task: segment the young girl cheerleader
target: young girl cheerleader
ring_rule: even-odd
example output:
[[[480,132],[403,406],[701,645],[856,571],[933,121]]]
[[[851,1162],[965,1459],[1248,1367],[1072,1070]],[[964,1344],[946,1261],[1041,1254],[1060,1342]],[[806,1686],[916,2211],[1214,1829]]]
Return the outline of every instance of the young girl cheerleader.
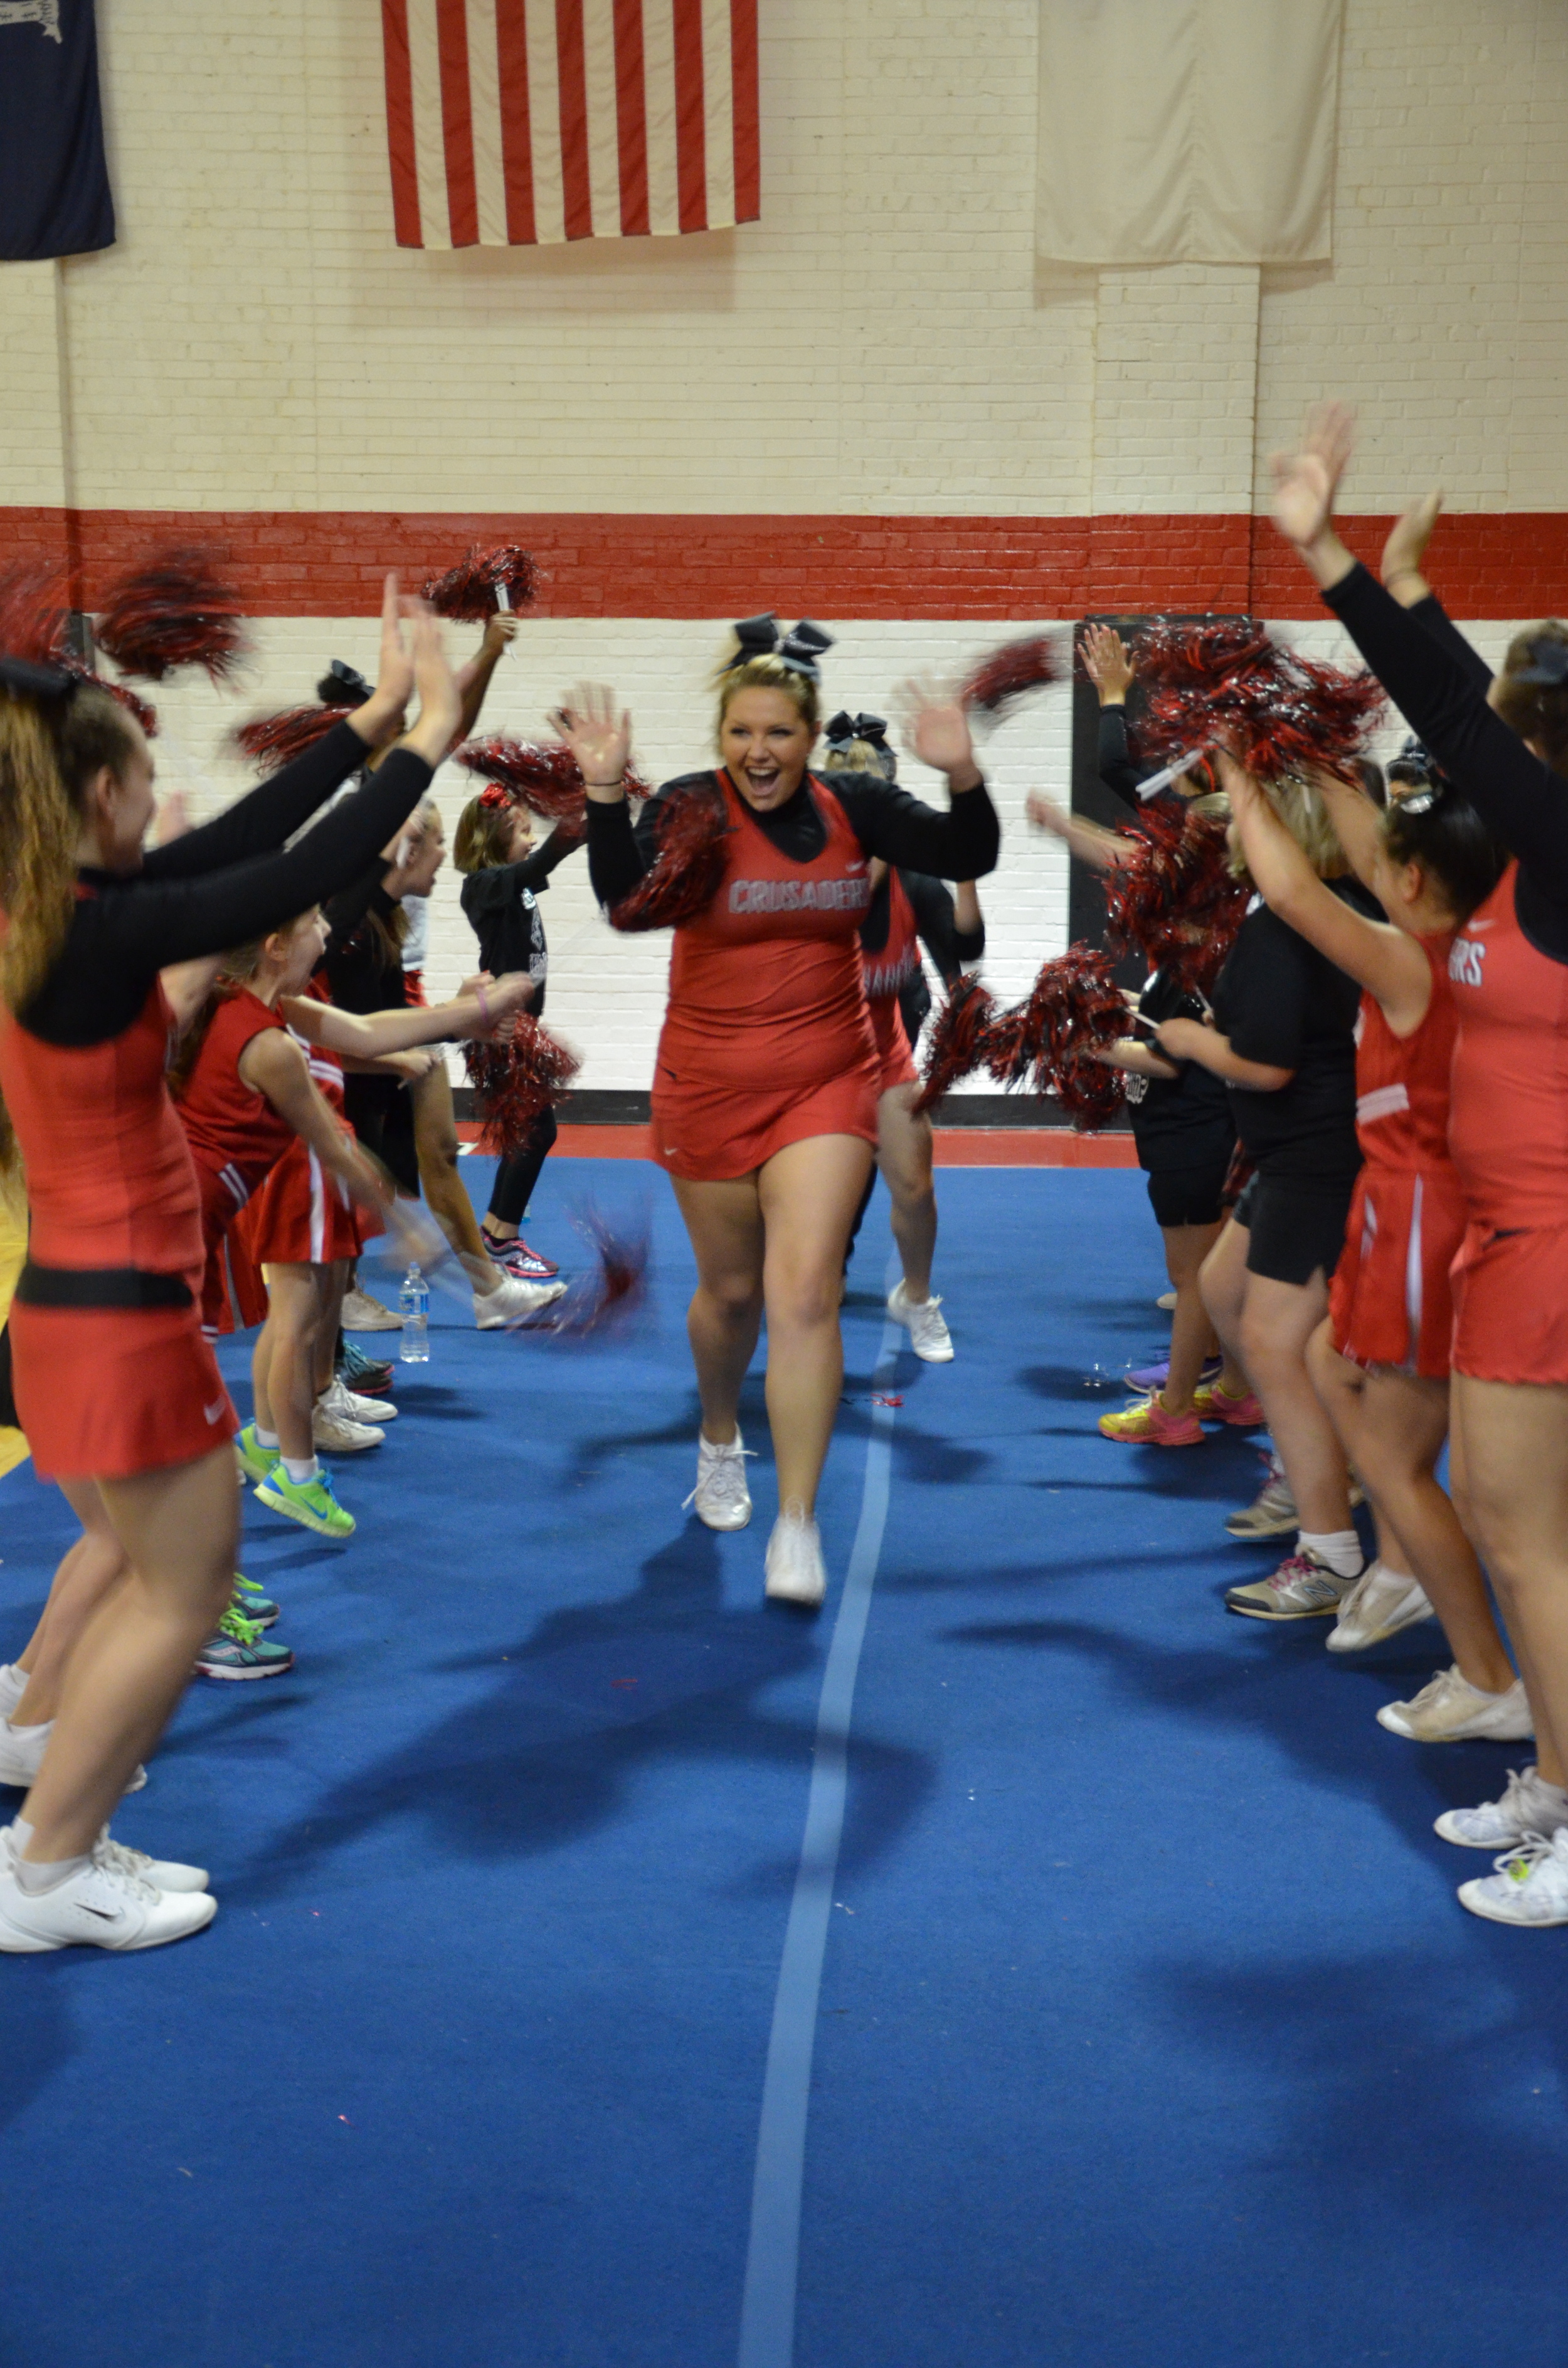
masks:
[[[168,1019],[158,972],[265,933],[354,877],[403,825],[451,737],[458,700],[433,618],[415,618],[411,665],[392,578],[384,601],[381,682],[366,710],[216,820],[144,856],[142,839],[153,809],[152,756],[138,724],[117,701],[60,670],[0,659],[0,895],[7,923],[0,957],[0,1084],[27,1170],[32,1236],[11,1321],[16,1396],[40,1475],[93,1482],[131,1569],[96,1611],[70,1657],[59,1714],[21,1817],[0,1838],[0,1951],[38,1952],[81,1941],[120,1950],[154,1946],[202,1928],[215,1909],[205,1892],[176,1892],[129,1871],[103,1837],[106,1819],[158,1736],[232,1591],[237,1520],[230,1407],[196,1304],[202,1271],[199,1198],[190,1156],[164,1079]],[[414,680],[422,693],[419,722],[366,789],[296,837],[406,700]]]
[[[892,1228],[900,1257],[902,1278],[886,1301],[889,1314],[909,1329],[913,1352],[926,1362],[952,1361],[950,1332],[929,1286],[937,1230],[931,1119],[913,1107],[920,1087],[913,1050],[931,1002],[919,953],[922,940],[949,989],[984,951],[984,926],[974,882],[959,882],[955,898],[938,879],[890,865],[879,858],[869,864],[870,899],[859,933],[867,998],[881,1070],[876,1166],[888,1186],[892,1204]],[[877,715],[838,713],[824,729],[830,768],[896,780],[896,757],[887,742],[885,721]],[[852,1249],[870,1198],[875,1174],[868,1181],[849,1237]]]
[[[1375,923],[1327,891],[1250,778],[1221,759],[1250,875],[1274,911],[1364,987],[1357,1055],[1358,1129],[1364,1155],[1325,1320],[1309,1348],[1309,1363],[1326,1408],[1381,1520],[1398,1541],[1415,1580],[1374,1566],[1343,1603],[1330,1648],[1358,1649],[1437,1611],[1455,1661],[1411,1702],[1387,1705],[1378,1715],[1390,1729],[1421,1741],[1518,1740],[1531,1734],[1528,1709],[1494,1620],[1481,1566],[1435,1470],[1447,1437],[1452,1304],[1448,1275],[1464,1232],[1463,1202],[1448,1149],[1449,1092],[1457,1021],[1447,973],[1455,930],[1496,884],[1501,855],[1472,808],[1443,780],[1379,814],[1359,791],[1324,777],[1318,783],[1342,843],[1391,921]]]
[[[1107,1046],[1102,1057],[1129,1076],[1127,1108],[1175,1298],[1169,1360],[1164,1381],[1124,1410],[1100,1417],[1098,1428],[1112,1440],[1175,1448],[1201,1443],[1206,1418],[1245,1429],[1262,1421],[1262,1411],[1234,1358],[1228,1355],[1206,1384],[1203,1371],[1215,1348],[1215,1334],[1202,1298],[1199,1275],[1224,1224],[1221,1198],[1236,1142],[1226,1083],[1199,1062],[1168,1059],[1149,1042],[1130,1036]],[[1126,863],[1137,848],[1129,833],[1103,830],[1036,791],[1027,802],[1028,819],[1063,838],[1074,855],[1108,875]],[[1204,1019],[1204,996],[1170,962],[1159,962],[1137,998],[1137,1017],[1149,1029],[1172,1018]],[[1196,947],[1210,941],[1214,958],[1201,965],[1210,985],[1225,943],[1201,922],[1187,930]],[[1198,809],[1199,818],[1217,828],[1220,801]]]
[[[488,973],[525,971],[534,983],[531,1017],[542,1017],[548,965],[545,931],[537,899],[560,864],[585,843],[585,832],[568,823],[557,823],[541,849],[534,849],[531,816],[494,782],[464,806],[453,847],[456,868],[465,875],[460,894],[463,911],[478,936],[481,963]],[[545,1159],[558,1136],[554,1110],[547,1106],[516,1152],[499,1163],[482,1233],[490,1257],[525,1279],[542,1281],[558,1272],[556,1263],[530,1249],[518,1232]]]
[[[1475,1913],[1527,1927],[1568,1923],[1568,1804],[1562,1752],[1568,1746],[1568,1226],[1563,1218],[1563,1149],[1568,1131],[1568,627],[1551,620],[1516,636],[1489,694],[1479,662],[1444,618],[1419,568],[1438,503],[1423,503],[1390,541],[1386,590],[1347,552],[1333,525],[1334,498],[1353,443],[1349,413],[1333,406],[1315,416],[1301,452],[1277,459],[1275,516],[1338,617],[1424,745],[1514,859],[1455,939],[1449,964],[1460,1026],[1451,1081],[1449,1143],[1469,1219],[1455,1270],[1451,1465],[1459,1510],[1492,1576],[1517,1653],[1537,1735],[1537,1760],[1496,1802],[1444,1815],[1437,1828],[1449,1840],[1505,1851],[1494,1874],[1460,1886],[1460,1900]]]
[[[1351,1518],[1346,1462],[1306,1368],[1306,1346],[1326,1314],[1328,1281],[1338,1260],[1360,1155],[1355,1130],[1354,1030],[1359,998],[1356,984],[1260,902],[1247,915],[1212,991],[1212,1022],[1177,1016],[1155,1027],[1156,1046],[1176,1060],[1197,1062],[1228,1085],[1238,1134],[1256,1169],[1201,1269],[1203,1300],[1226,1351],[1250,1380],[1286,1472],[1301,1520],[1298,1551],[1267,1580],[1226,1590],[1227,1607],[1247,1616],[1281,1621],[1333,1614],[1365,1561]],[[1269,802],[1332,894],[1371,905],[1352,878],[1318,796],[1300,780],[1285,779],[1268,784]]]
[[[332,1373],[332,1354],[347,1269],[366,1238],[356,1209],[330,1182],[331,1167],[303,1138],[283,1156],[241,1220],[245,1255],[263,1272],[268,1306],[251,1360],[256,1417],[239,1433],[238,1451],[261,1503],[320,1534],[341,1540],[354,1534],[355,1524],[320,1465],[315,1448],[340,1434],[324,1426],[323,1413],[357,1429],[391,1420],[397,1409],[347,1392]],[[344,1062],[383,1062],[442,1042],[489,1034],[528,1003],[533,986],[525,974],[473,983],[448,1004],[362,1016],[337,1009],[317,983],[309,993],[280,995],[277,1008],[336,1125],[348,1135],[343,1113]]]
[[[875,1148],[881,1073],[863,993],[858,932],[870,896],[866,865],[874,857],[954,879],[979,878],[994,867],[1000,835],[960,705],[916,692],[911,737],[917,757],[947,776],[953,810],[943,815],[875,776],[809,772],[819,727],[818,661],[829,637],[806,622],[781,638],[772,617],[745,620],[720,682],[717,725],[720,768],[667,784],[633,828],[623,795],[631,725],[607,691],[578,693],[559,720],[588,787],[589,857],[596,893],[620,926],[676,924],[669,997],[652,1098],[654,1156],[670,1173],[699,1270],[687,1321],[702,1406],[695,1505],[709,1527],[737,1530],[751,1518],[736,1408],[765,1309],[768,1326],[767,1401],[777,1460],[780,1509],[766,1557],[768,1595],[813,1607],[826,1586],[813,1506],[843,1383],[838,1304],[845,1247]]]

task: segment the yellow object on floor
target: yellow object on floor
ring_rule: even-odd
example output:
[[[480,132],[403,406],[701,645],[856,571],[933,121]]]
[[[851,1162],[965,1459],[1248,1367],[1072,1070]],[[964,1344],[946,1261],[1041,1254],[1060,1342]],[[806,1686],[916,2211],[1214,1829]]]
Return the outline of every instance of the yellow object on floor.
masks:
[[[0,1187],[0,1326],[6,1321],[17,1277],[26,1255],[27,1238],[25,1203]],[[26,1459],[28,1452],[26,1438],[18,1429],[0,1425],[0,1477]]]

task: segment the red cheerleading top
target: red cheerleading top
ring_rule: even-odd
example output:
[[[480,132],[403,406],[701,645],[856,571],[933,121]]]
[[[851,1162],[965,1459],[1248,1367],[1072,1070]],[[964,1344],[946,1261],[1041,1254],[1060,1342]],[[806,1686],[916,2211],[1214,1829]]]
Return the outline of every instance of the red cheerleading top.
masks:
[[[1357,1033],[1356,1074],[1358,1136],[1366,1162],[1387,1170],[1417,1171],[1449,1168],[1450,1077],[1459,1021],[1446,966],[1450,939],[1446,934],[1420,941],[1432,973],[1432,996],[1426,1016],[1415,1031],[1403,1038],[1395,1036],[1379,1002],[1369,994],[1363,995]]]
[[[685,1085],[777,1091],[814,1085],[872,1057],[872,1042],[863,990],[858,930],[870,894],[866,857],[837,797],[820,778],[809,778],[810,793],[824,827],[821,851],[803,862],[779,851],[724,772],[719,773],[730,823],[725,870],[713,898],[699,915],[676,930],[666,1016],[658,1053],[659,1069]]]
[[[284,1027],[277,1012],[243,985],[223,996],[212,1017],[190,1076],[177,1096],[178,1114],[197,1166],[226,1184],[236,1209],[242,1206],[295,1140],[295,1131],[265,1096],[247,1087],[238,1070],[244,1049],[260,1035]]]
[[[1453,1067],[1449,1144],[1473,1221],[1499,1229],[1562,1225],[1568,1221],[1568,965],[1538,951],[1525,936],[1517,915],[1517,862],[1510,863],[1494,889],[1454,938],[1449,969],[1460,1028]]]
[[[198,1188],[185,1135],[164,1085],[173,1028],[171,1009],[155,975],[131,1026],[99,1043],[51,1044],[30,1032],[0,1003],[0,1083],[26,1160],[30,1218],[29,1259],[49,1268],[187,1273],[202,1265]]]

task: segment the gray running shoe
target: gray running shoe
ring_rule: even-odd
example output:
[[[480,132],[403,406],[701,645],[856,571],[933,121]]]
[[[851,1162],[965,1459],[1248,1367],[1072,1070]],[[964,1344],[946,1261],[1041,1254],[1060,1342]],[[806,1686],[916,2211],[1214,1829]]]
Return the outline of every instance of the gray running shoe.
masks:
[[[1225,1591],[1226,1608],[1245,1616],[1273,1621],[1289,1621],[1336,1615],[1343,1600],[1357,1581],[1342,1577],[1305,1549],[1287,1558],[1268,1578],[1253,1584],[1233,1587]]]

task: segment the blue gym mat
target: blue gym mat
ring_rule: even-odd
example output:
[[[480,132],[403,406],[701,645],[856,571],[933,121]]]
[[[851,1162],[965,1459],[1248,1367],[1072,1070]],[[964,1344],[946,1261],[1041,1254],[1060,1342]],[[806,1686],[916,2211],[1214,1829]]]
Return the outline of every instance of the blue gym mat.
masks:
[[[475,1335],[437,1300],[429,1366],[401,1372],[386,1447],[336,1468],[358,1535],[330,1549],[246,1500],[244,1567],[280,1600],[297,1671],[268,1684],[194,1686],[119,1835],[210,1866],[221,1915],[197,1941],[149,1955],[0,1959],[0,2362],[19,2368],[1225,2368],[1465,2367],[1562,2368],[1568,2309],[1558,2262],[1568,2167],[1561,2062],[1568,1936],[1488,1927],[1455,1905],[1454,1885],[1487,1863],[1432,1835],[1441,1807],[1494,1794],[1525,1747],[1421,1749],[1377,1728],[1373,1708],[1425,1680],[1442,1651],[1426,1626],[1347,1665],[1324,1655],[1322,1622],[1280,1632],[1222,1613],[1222,1585],[1270,1565],[1220,1528],[1261,1478],[1252,1444],[1227,1434],[1180,1456],[1101,1441],[1094,1417],[1120,1396],[1085,1385],[1157,1345],[1162,1273],[1141,1178],[1120,1172],[945,1171],[939,1270],[959,1360],[926,1369],[885,1334],[886,1197],[874,1200],[850,1278],[845,1400],[820,1507],[834,1589],[816,1623],[760,1599],[774,1489],[758,1372],[744,1413],[757,1514],[749,1531],[715,1537],[684,1513],[698,1417],[682,1324],[691,1262],[665,1181],[633,1165],[551,1162],[528,1233],[573,1264],[572,1201],[653,1212],[653,1292],[633,1328],[601,1344]],[[0,1484],[0,1657],[20,1649],[72,1525],[27,1466]],[[842,1839],[834,1831],[836,1717],[855,1685]],[[790,2170],[805,2110],[803,2185]],[[222,1351],[240,1392],[244,1341]]]

